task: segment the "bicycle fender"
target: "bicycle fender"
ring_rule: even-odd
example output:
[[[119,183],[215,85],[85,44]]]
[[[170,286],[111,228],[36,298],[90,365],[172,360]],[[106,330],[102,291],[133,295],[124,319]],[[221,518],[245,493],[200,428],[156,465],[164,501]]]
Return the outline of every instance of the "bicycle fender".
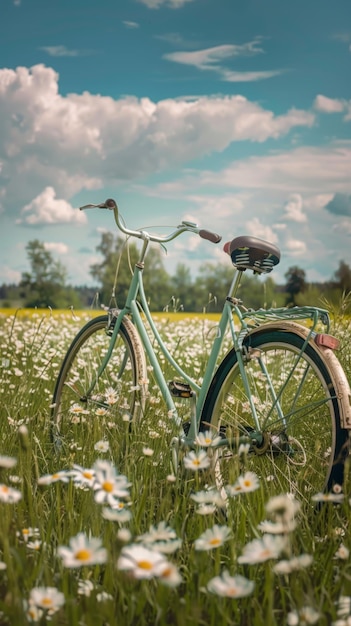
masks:
[[[343,368],[341,364],[332,349],[326,346],[315,344],[314,339],[317,333],[312,333],[309,343],[320,356],[325,364],[329,375],[332,381],[336,396],[338,400],[340,408],[340,417],[341,427],[345,429],[351,430],[351,391],[349,383]],[[274,322],[266,324],[254,329],[248,333],[247,337],[258,334],[267,330],[279,330],[296,334],[306,340],[311,330],[293,321],[282,321],[280,322]]]

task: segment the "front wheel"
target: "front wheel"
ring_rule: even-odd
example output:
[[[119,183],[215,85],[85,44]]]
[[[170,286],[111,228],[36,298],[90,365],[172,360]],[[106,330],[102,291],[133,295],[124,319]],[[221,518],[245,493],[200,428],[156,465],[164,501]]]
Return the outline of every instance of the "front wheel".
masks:
[[[93,449],[98,442],[104,440],[109,431],[113,433],[113,438],[117,440],[126,429],[126,423],[139,418],[142,412],[145,398],[146,374],[145,358],[138,334],[129,319],[124,319],[121,324],[111,356],[101,376],[97,379],[97,374],[110,345],[113,327],[108,325],[108,315],[102,315],[88,322],[77,335],[70,346],[62,364],[54,390],[51,420],[51,438],[57,451],[64,452],[66,456],[72,456],[76,450],[83,450]]]
[[[222,487],[234,483],[239,471],[254,471],[259,478],[261,485],[269,494],[292,492],[303,500],[318,492],[329,490],[336,484],[342,485],[345,458],[348,452],[348,432],[340,427],[340,407],[328,369],[320,354],[312,344],[308,344],[303,353],[304,338],[297,334],[277,329],[265,330],[250,334],[244,341],[244,349],[248,356],[245,368],[252,400],[256,410],[258,424],[253,418],[248,396],[241,377],[236,352],[231,350],[220,365],[211,384],[203,409],[200,427],[202,431],[213,428],[231,442],[229,447],[218,448],[215,454],[215,467],[217,483]]]

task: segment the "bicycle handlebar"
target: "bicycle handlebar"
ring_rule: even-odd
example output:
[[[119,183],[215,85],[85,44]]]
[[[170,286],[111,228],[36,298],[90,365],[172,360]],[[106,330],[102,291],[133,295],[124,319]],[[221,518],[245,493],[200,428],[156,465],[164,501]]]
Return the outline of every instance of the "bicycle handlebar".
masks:
[[[152,235],[143,230],[132,230],[125,227],[120,218],[119,211],[116,201],[110,197],[105,202],[98,204],[92,204],[84,205],[78,209],[83,210],[90,208],[96,208],[113,210],[115,221],[118,227],[124,234],[144,240],[147,239],[153,242],[162,243],[169,242],[184,232],[191,232],[214,243],[219,243],[222,238],[220,235],[204,229],[200,229],[197,224],[191,222],[183,221],[170,235],[164,236]]]

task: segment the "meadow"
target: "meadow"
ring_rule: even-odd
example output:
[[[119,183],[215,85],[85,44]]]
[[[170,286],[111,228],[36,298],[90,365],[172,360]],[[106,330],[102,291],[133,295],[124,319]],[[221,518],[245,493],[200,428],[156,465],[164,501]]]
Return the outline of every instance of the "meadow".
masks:
[[[291,494],[280,494],[267,498],[257,476],[245,473],[245,449],[238,458],[235,493],[226,508],[206,462],[192,464],[188,453],[182,458],[178,474],[174,476],[170,462],[169,442],[174,433],[170,418],[150,376],[149,397],[144,418],[131,432],[128,421],[117,424],[96,418],[88,425],[82,420],[75,444],[64,457],[56,453],[50,441],[49,428],[53,388],[62,359],[74,335],[94,313],[3,311],[0,315],[1,436],[0,443],[0,625],[44,624],[75,626],[151,626],[172,624],[178,626],[274,626],[308,624],[351,626],[351,539],[349,527],[351,496],[348,465],[343,490],[336,489],[319,507],[314,500],[306,508]],[[163,336],[197,378],[201,377],[216,317],[166,314],[158,317]],[[335,313],[331,331],[342,341],[338,356],[350,377],[351,370],[350,320]]]

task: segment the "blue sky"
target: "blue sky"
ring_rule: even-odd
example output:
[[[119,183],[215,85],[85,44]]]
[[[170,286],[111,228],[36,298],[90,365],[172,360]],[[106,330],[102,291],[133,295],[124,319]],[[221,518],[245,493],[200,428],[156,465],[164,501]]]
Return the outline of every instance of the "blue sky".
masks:
[[[221,233],[224,241],[245,233],[272,241],[282,250],[282,260],[272,276],[281,283],[288,268],[295,264],[304,269],[308,280],[328,280],[343,260],[351,265],[351,3],[347,0],[295,0],[292,4],[282,0],[104,0],[92,3],[75,0],[2,0],[0,35],[0,210],[1,221],[0,282],[17,282],[28,267],[26,251],[28,240],[39,239],[68,269],[71,284],[91,284],[89,266],[100,259],[96,249],[103,230],[115,228],[110,212],[81,213],[76,208],[88,202],[97,203],[110,196],[116,198],[127,226],[165,232],[185,218],[196,222],[202,227]],[[171,274],[179,261],[189,266],[195,275],[203,262],[230,263],[222,248],[186,234],[169,245],[163,261]]]

